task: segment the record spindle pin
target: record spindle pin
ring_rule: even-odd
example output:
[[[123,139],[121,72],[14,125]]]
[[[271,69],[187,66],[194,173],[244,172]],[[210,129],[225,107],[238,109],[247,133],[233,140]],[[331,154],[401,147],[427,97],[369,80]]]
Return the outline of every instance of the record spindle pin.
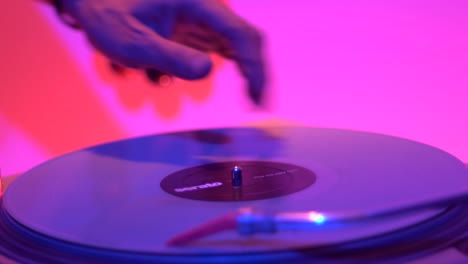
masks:
[[[232,184],[234,188],[236,188],[241,187],[242,183],[242,170],[239,166],[235,166],[231,171],[232,180]]]

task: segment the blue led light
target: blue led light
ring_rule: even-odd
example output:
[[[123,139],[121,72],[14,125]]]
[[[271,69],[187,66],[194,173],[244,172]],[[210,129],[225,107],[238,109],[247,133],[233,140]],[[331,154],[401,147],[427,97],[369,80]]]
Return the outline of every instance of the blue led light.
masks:
[[[315,217],[314,221],[318,224],[321,224],[325,222],[326,219],[324,215],[320,214],[319,214]]]
[[[309,213],[309,219],[314,222],[318,224],[321,224],[325,222],[326,221],[326,217],[324,215],[314,211],[310,212]]]

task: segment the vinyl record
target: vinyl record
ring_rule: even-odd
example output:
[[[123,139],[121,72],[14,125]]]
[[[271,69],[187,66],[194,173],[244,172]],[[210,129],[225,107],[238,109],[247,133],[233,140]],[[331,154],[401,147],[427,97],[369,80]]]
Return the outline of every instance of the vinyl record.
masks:
[[[464,165],[454,157],[433,147],[400,138],[353,131],[299,127],[271,127],[267,128],[231,128],[182,132],[128,139],[77,151],[49,161],[27,172],[9,186],[3,198],[3,223],[23,236],[34,237],[36,244],[45,241],[50,245],[56,243],[83,251],[83,255],[97,255],[104,258],[120,256],[120,260],[137,259],[171,263],[183,262],[200,263],[223,261],[239,261],[248,254],[250,261],[275,261],[307,255],[311,252],[348,252],[343,245],[360,245],[361,241],[374,241],[371,245],[379,247],[402,238],[402,234],[414,233],[416,225],[421,230],[435,230],[443,219],[444,224],[467,215],[464,206],[456,206],[426,210],[392,217],[364,220],[350,226],[321,230],[242,236],[234,232],[222,232],[181,247],[168,246],[166,242],[173,236],[226,214],[247,207],[269,212],[300,211],[312,210],[336,213],[369,215],[376,211],[387,210],[468,193],[468,174]],[[233,186],[232,170],[237,167],[242,169],[242,185]],[[449,240],[442,240],[431,248],[446,246]],[[397,234],[389,239],[388,234]]]

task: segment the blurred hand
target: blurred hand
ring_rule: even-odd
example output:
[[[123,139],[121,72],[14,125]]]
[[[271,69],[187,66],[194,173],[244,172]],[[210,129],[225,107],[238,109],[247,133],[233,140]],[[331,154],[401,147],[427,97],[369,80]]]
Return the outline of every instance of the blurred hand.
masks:
[[[248,82],[248,92],[251,99],[257,104],[261,103],[265,80],[264,62],[262,56],[261,34],[245,21],[235,14],[219,0],[64,0],[64,9],[72,16],[87,35],[92,44],[112,61],[127,67],[157,70],[184,79],[192,80],[205,77],[211,71],[212,65],[208,52],[215,52],[236,62],[241,72]]]

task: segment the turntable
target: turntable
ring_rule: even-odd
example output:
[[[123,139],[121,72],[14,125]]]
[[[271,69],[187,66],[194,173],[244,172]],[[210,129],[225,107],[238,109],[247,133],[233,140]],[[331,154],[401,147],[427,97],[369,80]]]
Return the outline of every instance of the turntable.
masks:
[[[19,263],[358,263],[462,263],[468,260],[463,254],[468,252],[468,170],[462,162],[449,154],[428,145],[400,138],[358,131],[292,126],[241,127],[179,132],[134,138],[91,147],[53,159],[23,174],[9,186],[2,198],[0,219],[0,255]],[[443,257],[433,257],[440,252],[446,252]]]

